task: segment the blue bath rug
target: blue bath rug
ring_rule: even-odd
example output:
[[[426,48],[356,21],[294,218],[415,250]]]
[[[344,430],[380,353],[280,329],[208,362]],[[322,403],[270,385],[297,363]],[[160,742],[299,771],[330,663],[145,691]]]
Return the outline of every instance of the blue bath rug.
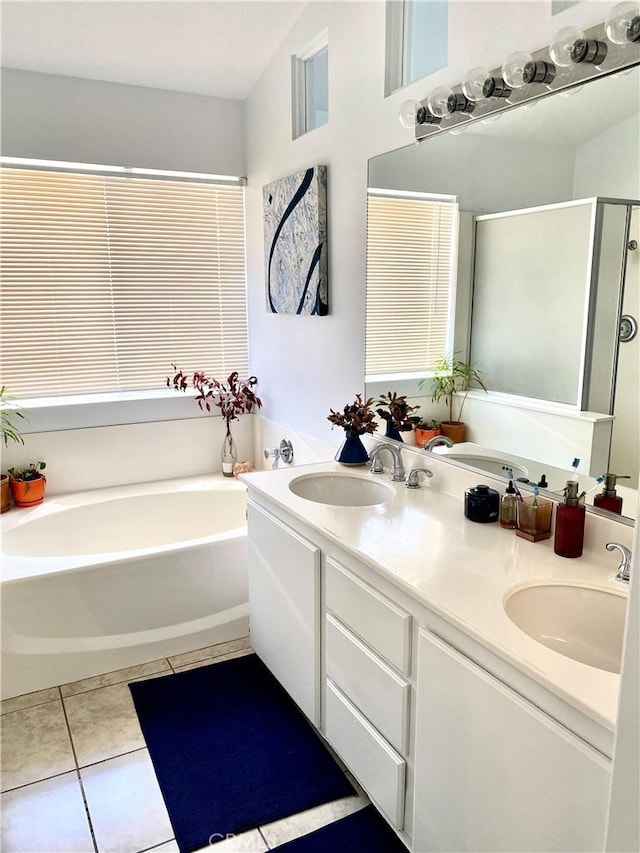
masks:
[[[188,853],[217,841],[326,802],[354,794],[352,786],[300,710],[256,655],[247,656],[129,685],[138,716],[181,853]]]
[[[407,849],[394,832],[373,806],[367,806],[361,810],[312,832],[272,849],[286,853],[349,853],[407,853]]]

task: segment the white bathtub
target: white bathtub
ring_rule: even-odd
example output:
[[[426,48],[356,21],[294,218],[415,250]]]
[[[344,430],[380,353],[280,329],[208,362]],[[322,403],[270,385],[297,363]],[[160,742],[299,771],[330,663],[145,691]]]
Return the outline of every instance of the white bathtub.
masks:
[[[14,509],[3,515],[2,628],[2,697],[5,698],[244,636],[248,630],[246,490],[238,481],[217,475],[93,491],[47,498],[41,506],[31,509]]]

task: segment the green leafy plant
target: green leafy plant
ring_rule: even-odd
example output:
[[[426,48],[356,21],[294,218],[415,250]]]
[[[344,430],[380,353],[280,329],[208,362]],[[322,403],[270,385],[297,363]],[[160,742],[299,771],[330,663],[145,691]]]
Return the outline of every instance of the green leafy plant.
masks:
[[[440,429],[441,425],[440,421],[436,419],[420,419],[415,425],[417,429],[426,430],[433,430]]]
[[[6,386],[2,385],[0,388],[0,420],[2,432],[2,437],[5,447],[11,442],[25,444],[16,423],[16,419],[24,419],[24,415],[13,403],[14,398],[8,394]]]
[[[461,423],[463,409],[469,390],[473,387],[481,388],[485,393],[487,390],[482,378],[482,371],[469,363],[455,358],[455,353],[440,357],[432,366],[433,376],[420,380],[420,387],[431,387],[431,400],[436,403],[443,399],[449,410],[449,423]],[[457,418],[454,418],[454,401],[458,392],[463,394]]]
[[[43,476],[41,472],[46,468],[46,463],[42,461],[29,463],[31,464],[26,467],[13,467],[8,469],[8,473],[12,480],[19,482],[27,482],[39,479]]]
[[[369,398],[364,402],[361,395],[357,394],[353,403],[345,405],[344,409],[339,413],[330,408],[330,414],[327,419],[333,424],[344,428],[346,432],[351,432],[358,435],[367,434],[371,434],[377,430],[377,426],[374,413],[371,409],[373,402],[373,398]]]
[[[418,416],[412,415],[419,407],[417,406],[410,406],[407,402],[406,395],[398,395],[394,392],[389,391],[386,395],[381,395],[375,406],[383,407],[376,410],[377,414],[385,421],[390,421],[395,428],[400,431],[410,431],[419,419]]]

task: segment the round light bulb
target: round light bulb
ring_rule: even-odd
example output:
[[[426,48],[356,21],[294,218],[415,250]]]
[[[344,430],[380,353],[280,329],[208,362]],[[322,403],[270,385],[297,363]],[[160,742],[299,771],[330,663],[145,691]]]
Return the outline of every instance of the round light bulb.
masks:
[[[435,117],[443,118],[449,115],[448,104],[449,97],[453,95],[452,89],[448,87],[442,86],[435,89],[430,95],[427,102],[428,109]]]
[[[421,103],[414,99],[403,101],[399,109],[398,117],[401,124],[408,129],[414,129],[416,122],[416,115]]]
[[[469,71],[462,83],[462,90],[467,99],[474,102],[478,102],[487,99],[483,91],[485,83],[491,76],[490,72],[486,69],[481,67],[476,67]]]
[[[512,88],[521,88],[525,85],[524,76],[524,70],[526,65],[533,61],[531,54],[524,51],[518,51],[509,55],[502,66],[502,75],[506,83]]]
[[[615,44],[624,44],[630,41],[638,41],[640,38],[640,3],[634,1],[632,2],[622,2],[615,6],[610,12],[605,21],[605,31],[609,40]]]
[[[570,26],[562,29],[556,33],[549,47],[549,54],[555,66],[568,67],[574,63],[571,52],[575,42],[585,38],[584,33],[576,27]]]

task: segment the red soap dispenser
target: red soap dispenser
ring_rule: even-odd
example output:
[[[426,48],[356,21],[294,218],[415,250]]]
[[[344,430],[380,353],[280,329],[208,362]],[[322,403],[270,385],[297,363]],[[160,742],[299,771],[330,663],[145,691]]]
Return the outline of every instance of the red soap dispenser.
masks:
[[[594,506],[620,515],[622,511],[623,498],[616,494],[616,483],[617,479],[628,479],[629,475],[619,475],[609,473],[605,474],[603,491],[594,497]]]
[[[570,558],[581,557],[583,548],[585,517],[585,509],[584,504],[578,497],[578,485],[577,481],[569,480],[566,485],[564,502],[558,505],[556,516],[556,522],[554,540],[554,552],[560,556]]]

